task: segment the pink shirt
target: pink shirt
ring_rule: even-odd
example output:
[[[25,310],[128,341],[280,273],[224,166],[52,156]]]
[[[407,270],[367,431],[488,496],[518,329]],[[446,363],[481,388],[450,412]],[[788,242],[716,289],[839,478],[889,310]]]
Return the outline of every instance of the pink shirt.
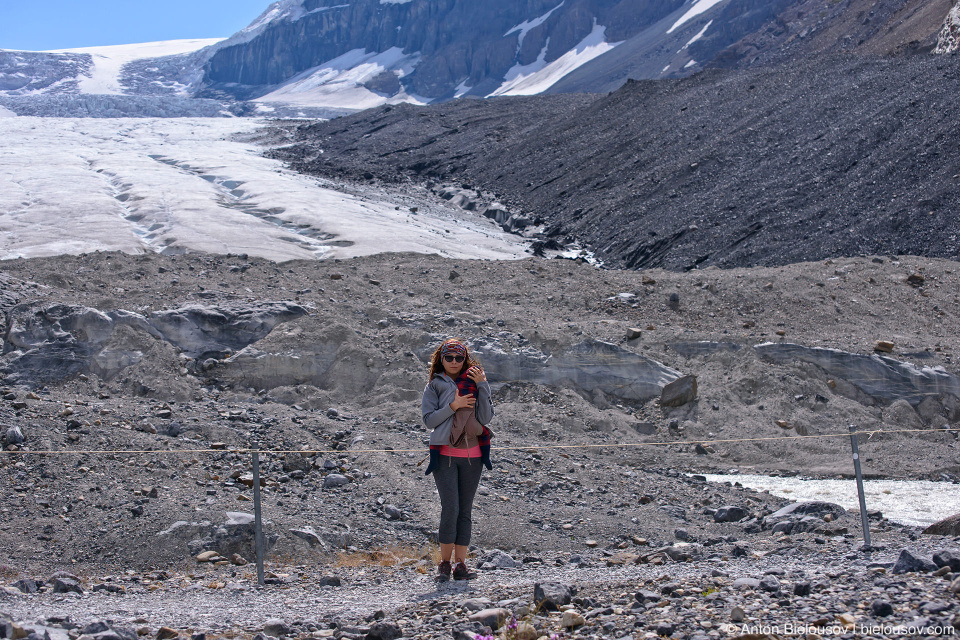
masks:
[[[467,449],[453,447],[446,445],[442,445],[439,450],[440,455],[455,457],[480,458],[482,454],[479,444]]]

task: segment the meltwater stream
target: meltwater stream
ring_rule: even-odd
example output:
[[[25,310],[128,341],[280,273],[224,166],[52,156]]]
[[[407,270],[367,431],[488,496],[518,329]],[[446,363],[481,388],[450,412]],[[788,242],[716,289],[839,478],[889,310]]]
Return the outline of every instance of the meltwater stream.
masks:
[[[889,520],[911,526],[926,526],[960,512],[960,485],[947,482],[940,482],[904,480],[864,480],[864,487],[867,511],[879,510]],[[710,482],[723,482],[738,483],[750,489],[766,491],[771,494],[795,501],[824,501],[838,504],[849,510],[860,511],[855,479],[803,479],[791,477],[773,477],[754,475],[735,475],[701,474]]]

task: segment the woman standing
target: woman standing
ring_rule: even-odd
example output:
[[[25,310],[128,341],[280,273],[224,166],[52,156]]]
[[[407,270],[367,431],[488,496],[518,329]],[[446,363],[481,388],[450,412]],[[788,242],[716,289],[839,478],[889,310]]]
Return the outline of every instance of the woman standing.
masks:
[[[492,470],[490,459],[490,439],[493,433],[485,426],[493,417],[490,387],[483,369],[471,357],[465,343],[450,338],[435,350],[431,360],[428,383],[422,396],[422,412],[424,423],[432,432],[430,439],[430,461],[425,474],[433,473],[441,503],[441,513],[438,537],[441,557],[437,578],[443,582],[451,577],[458,580],[472,578],[476,575],[468,570],[465,563],[471,536],[473,501],[479,484],[483,465]]]

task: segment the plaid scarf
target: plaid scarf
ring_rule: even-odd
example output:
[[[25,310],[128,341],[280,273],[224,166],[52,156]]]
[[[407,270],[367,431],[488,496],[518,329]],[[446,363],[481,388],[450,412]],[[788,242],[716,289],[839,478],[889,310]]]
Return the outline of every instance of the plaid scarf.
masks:
[[[455,380],[459,395],[464,396],[471,396],[476,398],[478,394],[478,387],[475,381],[468,377],[465,372]]]

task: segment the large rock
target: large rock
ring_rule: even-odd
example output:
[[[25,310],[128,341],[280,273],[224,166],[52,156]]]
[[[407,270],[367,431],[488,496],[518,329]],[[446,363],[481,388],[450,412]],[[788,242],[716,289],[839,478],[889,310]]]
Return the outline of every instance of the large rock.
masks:
[[[719,508],[715,511],[713,516],[715,522],[737,522],[749,515],[749,511],[743,507],[732,505],[727,505]]]
[[[960,399],[960,379],[940,368],[921,367],[876,354],[868,356],[845,352],[836,349],[816,348],[786,343],[765,343],[756,345],[754,349],[761,358],[768,361],[783,364],[799,361],[813,364],[821,368],[832,378],[842,378],[870,397],[884,404],[890,404],[898,400],[904,400],[916,408],[926,397],[951,396]]]
[[[936,564],[913,551],[908,549],[903,549],[900,554],[892,569],[892,573],[897,574],[911,572],[929,572],[936,571],[938,568]]]
[[[196,522],[178,521],[157,534],[158,543],[174,545],[178,547],[186,546],[190,555],[196,555],[204,551],[215,551],[228,558],[235,554],[245,557],[255,556],[255,518],[253,514],[242,512],[226,512],[227,519],[222,524],[213,524],[208,521]],[[267,550],[273,547],[279,539],[279,534],[268,532],[272,524],[268,519],[262,522],[264,530],[264,543]]]
[[[960,550],[954,549],[945,549],[933,554],[933,562],[939,567],[949,567],[951,571],[955,573],[960,572]]]
[[[4,372],[13,381],[30,384],[59,381],[81,373],[93,372],[105,379],[111,378],[123,368],[136,364],[143,358],[143,347],[132,340],[126,340],[124,344],[117,344],[111,339],[120,327],[127,327],[153,340],[160,339],[159,334],[150,327],[143,316],[122,311],[107,313],[83,306],[57,304],[53,305],[21,304],[8,311],[6,320],[7,330],[4,336],[3,353],[8,356],[5,360]]]
[[[25,439],[21,429],[19,426],[13,426],[6,429],[1,442],[6,445],[19,445],[23,443]]]
[[[488,608],[469,615],[469,620],[479,622],[495,631],[501,627],[505,622],[511,618],[511,613],[508,609],[502,608]]]
[[[829,515],[831,520],[836,520],[845,514],[846,510],[841,506],[833,503],[818,501],[804,501],[790,504],[763,518],[762,523],[765,528],[774,528],[785,533],[795,533],[821,531],[827,531],[825,517]]]
[[[274,618],[266,621],[263,627],[263,633],[270,636],[275,637],[290,635],[292,627],[283,620]]]
[[[531,348],[508,352],[492,342],[473,345],[484,363],[490,382],[526,382],[577,389],[590,394],[599,391],[607,395],[626,400],[644,402],[659,396],[666,385],[681,377],[681,373],[653,360],[624,349],[613,344],[595,340],[588,340],[575,345],[560,353],[547,354]]]
[[[570,604],[572,597],[576,592],[576,589],[568,585],[557,582],[546,582],[544,583],[536,583],[534,587],[534,604],[548,611],[556,611],[562,606]]]
[[[663,407],[677,407],[694,401],[697,397],[697,377],[689,374],[671,382],[664,386],[661,393],[660,404]]]
[[[960,536],[960,514],[955,514],[928,526],[922,533],[928,535],[955,536]]]
[[[97,621],[88,624],[80,629],[81,635],[98,640],[138,640],[138,634],[134,629],[117,625],[111,622]]]
[[[149,318],[150,325],[160,333],[164,339],[179,348],[185,354],[198,359],[211,357],[220,358],[234,353],[247,346],[260,340],[270,333],[276,325],[306,315],[307,311],[301,306],[287,302],[273,302],[250,306],[216,307],[193,305],[174,310],[155,312]]]
[[[5,355],[3,372],[11,382],[31,384],[59,381],[83,373],[93,373],[104,379],[110,379],[124,369],[138,364],[158,341],[168,342],[187,355],[197,358],[220,357],[233,353],[263,338],[278,324],[306,314],[306,310],[292,303],[276,302],[240,307],[209,307],[194,305],[180,309],[154,312],[149,317],[123,310],[104,311],[76,305],[20,304],[7,312],[3,349]]]
[[[950,11],[938,36],[937,45],[934,52],[938,54],[944,54],[957,53],[960,49],[960,4],[955,3],[955,5]]]
[[[484,569],[501,569],[516,568],[522,565],[509,554],[501,550],[497,549],[492,551],[483,558],[482,564]]]
[[[83,594],[83,590],[77,580],[71,578],[61,577],[51,579],[52,589],[54,593],[74,593]]]
[[[364,639],[365,640],[395,640],[402,637],[403,633],[398,624],[388,620],[383,620],[373,623],[370,627]]]

